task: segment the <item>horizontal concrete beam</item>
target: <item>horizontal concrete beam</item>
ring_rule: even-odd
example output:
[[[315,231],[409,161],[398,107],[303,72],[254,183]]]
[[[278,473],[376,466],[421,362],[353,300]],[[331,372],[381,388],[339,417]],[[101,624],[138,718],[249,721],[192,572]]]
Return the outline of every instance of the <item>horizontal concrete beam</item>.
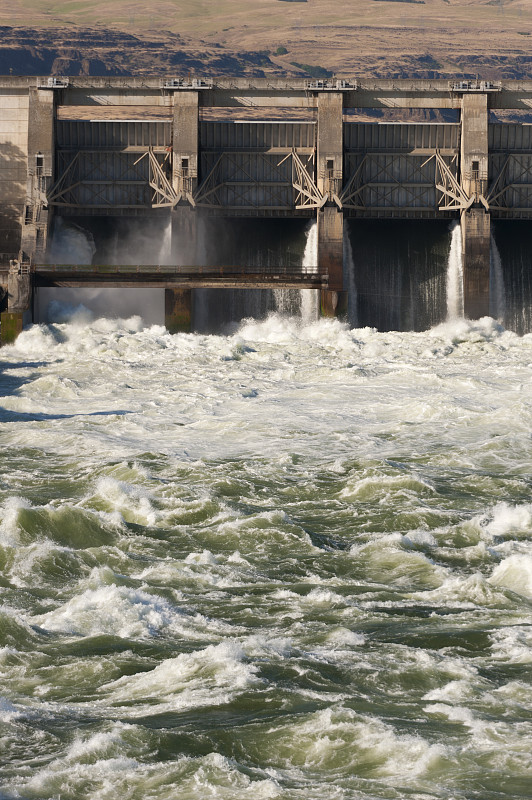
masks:
[[[237,266],[212,267],[132,266],[122,265],[96,266],[76,265],[35,265],[32,271],[35,286],[42,287],[137,288],[320,288],[328,286],[327,273],[321,270],[303,272],[293,268],[269,268],[261,271]]]
[[[200,88],[200,105],[205,107],[228,106],[270,106],[310,108],[317,106],[317,97],[325,92],[310,87],[308,78],[213,78],[211,88]],[[141,105],[172,106],[174,94],[188,91],[185,89],[165,89],[166,75],[149,77],[105,77],[79,76],[69,77],[67,87],[56,89],[58,105]],[[355,90],[342,90],[345,108],[459,108],[461,93],[451,91],[449,80],[413,80],[409,79],[357,80],[355,76],[346,76],[347,80],[358,85]],[[500,91],[489,91],[489,108],[532,109],[532,80],[500,81]],[[1,76],[0,81],[0,92],[19,91],[46,85],[49,77]]]
[[[214,288],[225,289],[314,289],[327,288],[327,281],[306,278],[299,281],[283,278],[275,280],[267,276],[259,274],[255,276],[248,276],[244,279],[231,278],[175,279],[151,280],[147,277],[132,280],[130,276],[125,275],[123,279],[116,276],[108,277],[99,276],[75,277],[71,279],[62,279],[39,275],[35,279],[35,286],[53,288],[147,288],[182,289]]]

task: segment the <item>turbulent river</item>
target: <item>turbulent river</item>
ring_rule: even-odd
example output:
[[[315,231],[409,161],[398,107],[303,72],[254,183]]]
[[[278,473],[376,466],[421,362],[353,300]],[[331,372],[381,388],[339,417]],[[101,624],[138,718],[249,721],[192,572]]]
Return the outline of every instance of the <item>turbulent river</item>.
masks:
[[[530,680],[532,573],[532,335],[517,336],[489,318],[473,323],[458,318],[423,333],[382,333],[329,320],[307,322],[279,315],[242,323],[233,335],[169,334],[140,320],[91,319],[80,310],[68,322],[32,326],[2,352],[0,587],[0,796],[5,800],[160,800],[272,798],[291,800],[507,799],[530,798],[532,733]]]

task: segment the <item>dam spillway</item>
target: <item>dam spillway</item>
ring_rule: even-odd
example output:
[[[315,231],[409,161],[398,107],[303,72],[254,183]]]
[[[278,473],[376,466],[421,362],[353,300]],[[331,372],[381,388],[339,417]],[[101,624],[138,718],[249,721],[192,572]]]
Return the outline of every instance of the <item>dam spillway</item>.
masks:
[[[55,219],[165,219],[182,235],[181,274],[165,278],[165,316],[169,330],[190,329],[192,296],[198,287],[212,285],[212,275],[199,254],[198,219],[235,221],[254,219],[317,221],[317,273],[323,315],[335,315],[346,309],[348,284],[344,273],[345,225],[369,223],[374,230],[386,222],[460,220],[464,315],[474,318],[490,314],[491,225],[507,219],[518,225],[532,218],[532,128],[518,118],[532,108],[532,81],[356,80],[241,79],[4,77],[0,79],[0,177],[2,188],[0,269],[4,294],[2,341],[9,341],[31,313],[33,289],[43,285],[58,285],[61,266],[50,263],[49,234]],[[263,269],[254,286],[277,287],[282,273],[285,286],[302,286],[302,278],[287,264],[276,272]],[[66,280],[86,279],[92,285],[110,285],[109,273],[88,264],[75,264]],[[411,109],[449,114],[455,121],[407,121]],[[150,286],[155,265],[150,262],[122,280]],[[229,285],[249,287],[250,272],[235,264]],[[187,288],[185,267],[206,269]],[[397,112],[397,118],[378,123],[367,114]],[[350,242],[356,261],[357,241]]]

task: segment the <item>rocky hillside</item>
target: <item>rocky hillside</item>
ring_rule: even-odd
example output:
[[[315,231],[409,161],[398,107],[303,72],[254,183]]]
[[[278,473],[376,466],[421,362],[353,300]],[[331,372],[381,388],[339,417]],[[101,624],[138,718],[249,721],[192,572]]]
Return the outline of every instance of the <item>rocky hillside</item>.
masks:
[[[52,30],[1,26],[0,31],[0,74],[9,75],[145,75],[157,73],[214,75],[233,74],[258,76],[270,73],[282,74],[284,70],[271,62],[267,52],[231,51],[219,45],[187,41],[179,35],[167,33],[151,38],[147,38],[109,29],[82,29],[60,28]]]
[[[259,76],[293,74],[320,77],[331,75],[412,78],[474,77],[515,79],[532,78],[532,0],[346,0],[342,3],[329,0],[159,0],[141,4],[133,0],[93,0],[89,3],[69,0],[0,0],[0,74],[92,74],[249,75]]]

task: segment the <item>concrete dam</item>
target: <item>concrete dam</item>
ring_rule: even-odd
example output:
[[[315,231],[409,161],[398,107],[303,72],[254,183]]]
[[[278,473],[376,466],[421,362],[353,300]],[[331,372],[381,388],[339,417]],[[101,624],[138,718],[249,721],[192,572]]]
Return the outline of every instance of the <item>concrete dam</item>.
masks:
[[[523,121],[532,110],[532,81],[444,80],[267,79],[2,77],[0,81],[0,179],[2,187],[0,214],[1,340],[10,343],[32,318],[35,294],[47,287],[150,287],[165,290],[165,324],[171,332],[193,329],[194,293],[202,289],[313,289],[319,292],[321,314],[331,316],[344,314],[351,289],[344,269],[347,245],[355,258],[368,234],[385,244],[391,224],[397,232],[410,220],[427,231],[439,221],[459,222],[460,277],[464,314],[473,319],[489,314],[494,294],[492,227],[509,221],[523,232],[532,216],[532,126]],[[139,252],[137,262],[95,258],[59,263],[50,247],[53,229],[70,222],[109,226],[125,221],[141,226],[150,220],[180,237],[180,262],[161,264]],[[250,221],[264,221],[270,239],[291,220],[303,226],[315,220],[317,236],[315,263],[304,266],[290,258],[254,263],[241,256],[217,264],[201,248],[200,224],[237,239]],[[522,285],[530,285],[531,260],[517,254]],[[436,121],[417,121],[410,110],[439,111]],[[369,275],[367,296],[378,293]],[[381,123],[373,116],[385,112]]]

